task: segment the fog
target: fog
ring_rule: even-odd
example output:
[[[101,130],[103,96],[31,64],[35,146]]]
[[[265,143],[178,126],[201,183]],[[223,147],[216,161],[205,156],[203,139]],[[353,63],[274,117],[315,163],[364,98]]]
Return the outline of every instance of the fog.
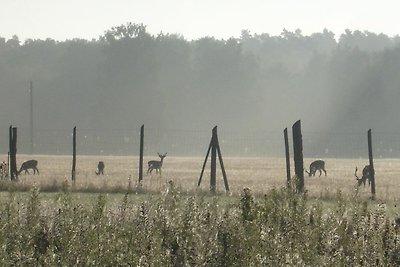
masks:
[[[302,122],[305,157],[363,157],[367,156],[366,137],[368,128],[373,130],[375,155],[385,157],[400,157],[400,123],[398,101],[400,94],[400,38],[364,31],[346,31],[338,37],[328,30],[303,36],[301,30],[291,31],[283,30],[280,35],[258,34],[243,31],[240,38],[222,39],[207,37],[189,41],[183,36],[172,34],[150,35],[142,24],[128,23],[105,31],[99,38],[91,40],[76,39],[64,41],[28,39],[22,43],[16,35],[11,39],[0,38],[0,155],[8,152],[8,126],[18,127],[18,153],[30,153],[30,81],[33,82],[33,118],[34,153],[57,154],[69,154],[72,149],[72,127],[78,126],[78,154],[98,154],[135,155],[138,151],[139,128],[144,123],[146,131],[146,153],[153,155],[157,151],[171,155],[203,155],[206,151],[213,126],[218,125],[222,152],[228,156],[284,156],[283,129],[291,126],[299,118]]]

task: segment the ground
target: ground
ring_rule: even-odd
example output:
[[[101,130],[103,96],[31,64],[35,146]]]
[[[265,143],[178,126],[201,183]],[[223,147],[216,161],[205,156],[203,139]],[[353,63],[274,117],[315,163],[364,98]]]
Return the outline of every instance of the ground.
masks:
[[[76,188],[128,188],[129,182],[132,189],[136,186],[138,174],[138,157],[120,156],[78,156],[76,170]],[[255,195],[263,194],[272,188],[284,187],[286,180],[285,158],[253,158],[225,157],[224,162],[229,184],[232,194],[240,194],[243,188],[249,187]],[[157,173],[146,175],[147,167],[147,161],[155,158],[145,157],[144,162],[144,172],[143,189],[156,193],[165,190],[167,181],[172,180],[181,192],[194,192],[200,190],[208,191],[209,187],[209,171],[210,165],[208,161],[200,188],[197,185],[204,159],[200,157],[177,157],[167,156],[164,161],[161,178]],[[368,159],[342,159],[326,158],[326,165],[327,176],[318,176],[319,172],[313,177],[305,176],[305,187],[311,197],[328,197],[334,195],[339,190],[346,194],[352,194],[356,188],[356,182],[354,174],[357,165],[360,173],[363,167],[368,163]],[[17,155],[18,165],[28,159],[37,159],[40,175],[28,175],[20,174],[20,184],[27,185],[45,186],[58,185],[66,181],[70,181],[72,160],[72,156],[32,155]],[[376,198],[385,201],[392,201],[397,199],[400,194],[400,184],[396,181],[400,174],[400,159],[377,159],[374,161],[376,176]],[[218,163],[217,165],[217,188],[218,192],[224,192],[223,178]],[[98,161],[105,161],[104,176],[95,174]],[[366,196],[370,195],[370,187],[360,187],[360,193]],[[306,169],[314,159],[305,158],[304,163]]]

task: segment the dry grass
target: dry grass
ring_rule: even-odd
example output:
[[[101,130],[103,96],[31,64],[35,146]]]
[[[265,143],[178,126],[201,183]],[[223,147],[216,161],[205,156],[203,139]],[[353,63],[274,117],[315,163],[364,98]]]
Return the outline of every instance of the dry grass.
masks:
[[[135,186],[138,175],[138,157],[114,156],[77,156],[76,188],[84,190],[92,188],[97,189],[105,188],[124,189],[128,187],[128,178],[132,176],[131,187]],[[244,187],[250,187],[254,194],[262,194],[273,188],[284,186],[286,178],[285,163],[284,158],[232,158],[226,157],[224,161],[230,187],[232,194],[239,194]],[[354,192],[356,183],[354,175],[355,165],[361,170],[368,161],[367,159],[325,159],[328,176],[305,177],[305,186],[310,196],[330,198],[339,190],[346,194]],[[198,190],[197,184],[204,158],[178,157],[167,156],[164,161],[162,178],[153,171],[153,175],[144,175],[143,190],[157,192],[164,190],[166,182],[172,180],[184,192],[192,192]],[[59,186],[71,177],[72,156],[28,155],[18,155],[18,162],[33,158],[39,160],[40,175],[20,175],[20,183],[29,186],[35,185],[42,186]],[[396,181],[400,173],[400,159],[375,159],[377,199],[386,200],[396,200],[400,193],[400,184]],[[209,187],[209,163],[208,161],[201,186],[201,190],[207,191]],[[99,160],[105,161],[105,176],[98,176],[94,174]],[[217,176],[217,187],[219,191],[224,191],[222,175],[218,165]],[[364,195],[369,195],[369,187],[361,187],[360,192]],[[147,161],[156,157],[146,157],[144,161],[144,171],[147,171]],[[313,159],[304,159],[306,167]]]

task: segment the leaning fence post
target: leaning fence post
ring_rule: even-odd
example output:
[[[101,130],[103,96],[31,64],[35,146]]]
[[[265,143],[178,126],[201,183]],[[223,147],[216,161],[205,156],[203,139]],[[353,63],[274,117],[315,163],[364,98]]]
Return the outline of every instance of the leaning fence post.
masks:
[[[371,189],[372,199],[375,199],[375,172],[373,162],[372,142],[371,130],[370,128],[368,131],[368,144],[369,160],[369,164],[371,171],[370,177],[371,181]]]
[[[72,169],[71,176],[73,184],[75,184],[76,172],[76,125],[73,129],[73,152]]]
[[[287,183],[287,188],[290,189],[291,187],[291,182],[290,165],[290,157],[289,146],[288,135],[287,128],[285,128],[284,131],[284,139],[285,147],[286,165]]]
[[[217,143],[216,141],[217,147],[217,151],[219,160],[222,173],[224,181],[224,184],[226,192],[229,192],[229,186],[225,169],[222,157],[221,148],[220,150],[219,142],[217,136],[216,137]]]
[[[143,181],[143,159],[144,141],[144,125],[142,125],[140,131],[140,145],[139,162],[139,176],[138,178],[139,184],[140,186],[142,179]]]
[[[293,137],[293,151],[294,155],[295,173],[297,177],[298,181],[297,182],[297,192],[303,192],[304,190],[304,177],[303,156],[303,149],[302,140],[301,125],[301,121],[299,120],[293,125],[292,129]]]

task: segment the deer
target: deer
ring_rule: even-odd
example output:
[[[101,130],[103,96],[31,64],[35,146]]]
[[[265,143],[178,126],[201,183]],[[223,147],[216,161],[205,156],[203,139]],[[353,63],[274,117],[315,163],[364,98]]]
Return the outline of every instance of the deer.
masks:
[[[372,173],[374,170],[369,166],[371,165],[366,165],[363,169],[362,173],[362,177],[360,179],[357,175],[357,171],[358,169],[356,166],[355,171],[355,176],[358,183],[358,186],[362,186],[360,185],[363,184],[365,188],[366,181],[368,180],[368,184],[370,187],[371,183],[371,179]]]
[[[97,171],[95,171],[96,175],[104,175],[104,171],[105,165],[103,161],[100,161],[98,162]]]
[[[155,169],[157,173],[159,173],[161,177],[161,168],[163,163],[163,159],[166,157],[167,153],[163,154],[157,153],[161,160],[160,161],[154,160],[148,161],[148,167],[147,174],[151,173],[154,169]]]
[[[37,171],[38,176],[39,175],[39,171],[37,167],[38,163],[38,161],[36,160],[29,160],[22,163],[19,171],[18,172],[18,176],[24,169],[25,173],[25,174],[29,174],[28,168],[29,169],[33,169],[35,175]]]
[[[325,162],[322,160],[316,160],[311,163],[309,169],[310,169],[309,173],[305,168],[305,172],[310,176],[308,177],[315,176],[316,171],[319,170],[319,178],[321,175],[323,170],[325,174],[326,177],[327,173],[325,169]]]

